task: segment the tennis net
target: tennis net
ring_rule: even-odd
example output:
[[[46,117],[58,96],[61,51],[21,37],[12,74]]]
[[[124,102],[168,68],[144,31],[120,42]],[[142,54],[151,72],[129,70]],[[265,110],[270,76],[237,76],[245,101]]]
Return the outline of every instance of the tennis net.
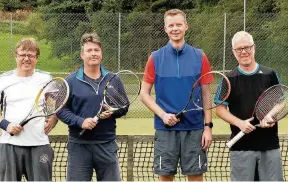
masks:
[[[123,135],[117,136],[117,140],[119,147],[119,161],[121,169],[122,181],[158,181],[158,176],[153,173],[154,142],[153,135]],[[213,142],[207,153],[208,157],[208,172],[204,174],[204,181],[230,181],[230,169],[229,150],[226,146],[226,143],[230,137],[227,135],[213,135]],[[65,135],[56,135],[52,136],[49,136],[54,153],[53,172],[53,181],[65,181],[66,179],[67,156],[68,156],[66,147],[68,137]],[[288,142],[288,135],[281,134],[279,136],[281,147],[281,153],[283,162],[284,176],[285,180],[288,179],[288,156],[287,152]],[[178,167],[177,175],[175,177],[175,181],[186,181],[186,178],[181,173],[180,167]],[[94,172],[93,180],[96,180]]]

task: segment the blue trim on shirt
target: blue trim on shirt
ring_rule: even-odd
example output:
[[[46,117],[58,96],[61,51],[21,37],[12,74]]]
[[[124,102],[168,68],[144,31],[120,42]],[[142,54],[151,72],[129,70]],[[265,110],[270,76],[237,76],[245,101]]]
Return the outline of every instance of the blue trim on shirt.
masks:
[[[5,132],[7,128],[10,123],[8,120],[4,119],[0,122],[0,128],[5,130]]]
[[[281,83],[281,82],[278,72],[275,71],[275,73],[279,83]]]
[[[78,70],[76,74],[76,78],[81,79],[79,80],[84,80],[84,65],[82,65]],[[104,76],[109,73],[101,64],[100,66],[101,76]]]
[[[239,71],[241,73],[245,75],[249,76],[253,75],[257,73],[259,69],[259,65],[257,62],[256,67],[255,71],[254,71],[251,73],[244,72],[240,67],[239,65],[237,68]]]

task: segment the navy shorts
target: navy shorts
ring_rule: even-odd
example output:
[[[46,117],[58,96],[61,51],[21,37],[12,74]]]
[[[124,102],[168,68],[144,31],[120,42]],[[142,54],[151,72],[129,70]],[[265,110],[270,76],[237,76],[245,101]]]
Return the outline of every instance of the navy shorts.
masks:
[[[119,169],[117,150],[118,152],[118,146],[115,140],[107,142],[96,144],[82,144],[70,142],[68,144],[68,158],[67,181],[92,181],[93,171],[94,169],[96,172],[97,181],[121,181],[120,168]]]

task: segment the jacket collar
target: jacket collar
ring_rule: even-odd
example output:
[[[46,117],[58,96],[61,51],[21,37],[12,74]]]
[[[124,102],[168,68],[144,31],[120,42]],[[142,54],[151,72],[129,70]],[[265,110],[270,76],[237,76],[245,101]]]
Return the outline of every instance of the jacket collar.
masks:
[[[180,49],[173,47],[173,46],[170,41],[169,41],[166,46],[167,46],[168,49],[171,53],[176,54],[181,54],[185,52],[187,45],[187,44],[185,41],[183,45]]]
[[[84,80],[84,65],[82,65],[78,70],[76,74],[76,78],[81,79],[79,80]],[[101,76],[106,76],[104,75],[108,74],[108,71],[101,65],[100,64]]]

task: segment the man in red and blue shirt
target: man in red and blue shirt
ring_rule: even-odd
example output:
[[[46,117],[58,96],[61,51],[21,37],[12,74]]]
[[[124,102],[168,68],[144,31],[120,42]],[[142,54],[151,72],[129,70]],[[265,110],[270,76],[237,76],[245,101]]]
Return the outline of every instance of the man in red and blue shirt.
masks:
[[[182,110],[188,100],[193,84],[200,76],[210,71],[210,64],[208,59],[202,50],[197,49],[187,44],[184,39],[188,26],[185,13],[177,8],[166,12],[164,16],[165,26],[165,31],[169,38],[169,42],[165,46],[154,52],[149,56],[144,73],[141,92],[141,100],[147,107],[155,113],[154,120],[154,126],[156,130],[155,136],[154,161],[154,172],[160,176],[160,181],[172,181],[176,173],[179,159],[183,175],[187,175],[189,181],[199,181],[203,180],[202,174],[207,171],[207,162],[206,151],[212,143],[212,115],[211,111],[199,111],[187,112],[180,120],[176,118],[175,114]],[[156,100],[150,95],[153,84],[155,86]],[[195,107],[191,105],[188,107]]]

